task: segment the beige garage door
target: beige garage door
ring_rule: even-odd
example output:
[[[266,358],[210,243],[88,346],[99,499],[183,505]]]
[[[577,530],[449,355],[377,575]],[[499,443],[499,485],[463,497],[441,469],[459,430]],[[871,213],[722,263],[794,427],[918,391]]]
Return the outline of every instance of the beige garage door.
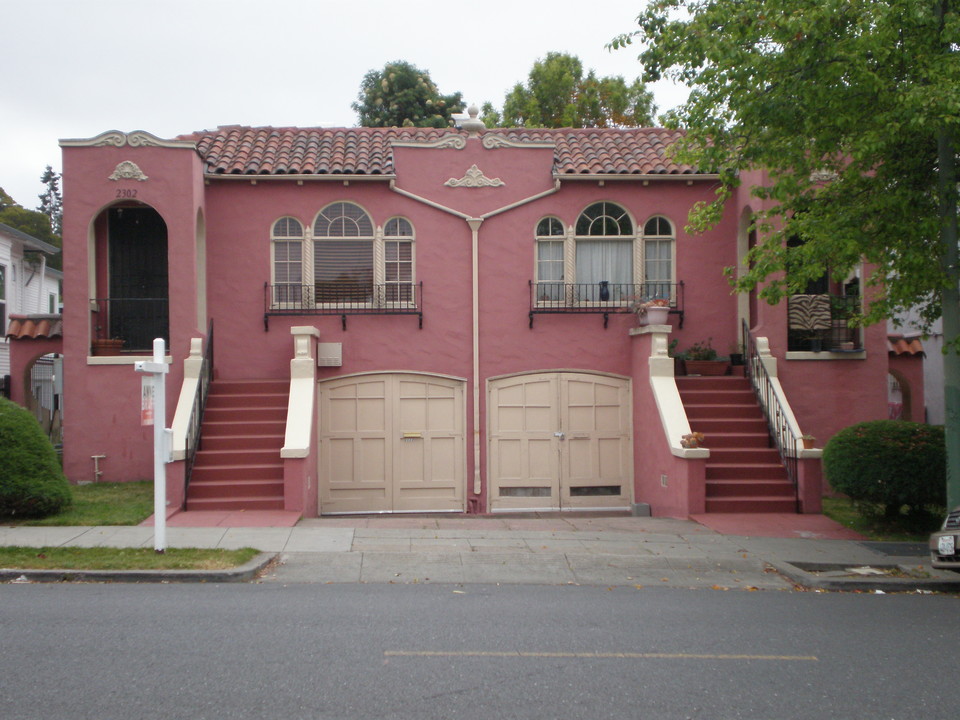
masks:
[[[553,509],[562,510],[625,507],[630,505],[632,492],[632,458],[630,385],[627,379],[579,373],[541,373],[492,380],[489,384],[489,455],[490,505],[492,511],[528,509]]]
[[[323,382],[319,385],[320,469],[320,510],[322,514],[367,512],[464,511],[465,455],[463,381],[411,374],[381,374],[350,377]]]

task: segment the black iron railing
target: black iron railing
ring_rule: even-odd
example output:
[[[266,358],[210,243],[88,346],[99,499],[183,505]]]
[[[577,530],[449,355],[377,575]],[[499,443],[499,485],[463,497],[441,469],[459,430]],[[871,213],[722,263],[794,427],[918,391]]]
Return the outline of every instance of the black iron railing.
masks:
[[[790,296],[787,301],[788,323],[788,351],[827,352],[861,352],[863,348],[863,337],[861,328],[850,326],[851,319],[860,312],[861,298],[857,295],[835,295],[825,294],[802,294]]]
[[[91,336],[96,339],[122,340],[122,351],[127,352],[148,351],[152,352],[153,340],[158,337],[163,338],[169,347],[169,303],[167,298],[106,298],[91,301]]]
[[[423,290],[422,283],[389,283],[376,285],[363,283],[318,283],[314,285],[264,283],[264,331],[269,330],[269,317],[274,316],[311,315],[341,315],[342,329],[346,330],[348,315],[417,315],[420,329],[423,323]]]
[[[194,398],[185,441],[185,488],[189,486],[196,455],[201,440],[202,422],[211,379],[213,375],[214,355],[214,324],[212,319],[209,324],[205,351],[203,357],[198,385]]]
[[[684,310],[684,283],[651,282],[645,283],[610,283],[606,282],[586,284],[529,281],[530,296],[529,327],[533,327],[534,314],[602,314],[604,318],[604,328],[608,326],[609,314],[634,312],[637,305],[651,300],[662,299],[668,302],[671,314],[677,315],[679,328],[683,328]]]
[[[800,511],[798,476],[798,449],[797,440],[790,425],[786,411],[775,391],[769,375],[758,352],[755,340],[750,332],[746,322],[742,323],[742,341],[746,359],[745,372],[750,381],[767,423],[770,434],[786,471],[789,480],[794,487],[797,512]]]

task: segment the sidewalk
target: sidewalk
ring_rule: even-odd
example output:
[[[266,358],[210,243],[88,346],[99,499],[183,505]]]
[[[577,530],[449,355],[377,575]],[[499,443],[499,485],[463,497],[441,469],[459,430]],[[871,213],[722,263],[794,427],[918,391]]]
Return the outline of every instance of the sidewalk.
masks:
[[[285,583],[514,583],[692,587],[724,589],[794,589],[797,585],[821,589],[960,592],[960,574],[932,570],[922,545],[870,543],[822,516],[798,515],[702,516],[689,520],[592,514],[475,516],[453,515],[344,517],[300,520],[295,526],[282,526],[290,518],[243,515],[244,527],[221,525],[226,519],[209,512],[198,518],[186,512],[174,517],[167,531],[168,547],[234,548],[254,547],[278,559],[261,576],[261,581]],[[0,545],[153,547],[152,526],[130,527],[0,527]]]

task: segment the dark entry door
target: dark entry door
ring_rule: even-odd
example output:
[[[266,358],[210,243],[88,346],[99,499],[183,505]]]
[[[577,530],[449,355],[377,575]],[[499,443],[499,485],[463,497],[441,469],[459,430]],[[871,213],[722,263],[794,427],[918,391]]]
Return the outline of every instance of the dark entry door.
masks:
[[[161,337],[169,342],[168,309],[167,229],[163,220],[153,208],[113,208],[109,215],[109,290],[110,300],[109,317],[110,337],[124,339],[124,350],[150,350],[154,338]]]

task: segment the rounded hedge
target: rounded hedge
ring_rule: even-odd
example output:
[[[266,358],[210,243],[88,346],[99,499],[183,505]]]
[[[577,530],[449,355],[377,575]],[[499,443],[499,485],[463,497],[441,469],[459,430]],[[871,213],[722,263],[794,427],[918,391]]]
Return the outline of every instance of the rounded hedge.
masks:
[[[0,516],[38,517],[54,513],[69,505],[72,500],[71,490],[62,470],[54,448],[34,417],[29,411],[4,398],[0,398]]]
[[[887,514],[896,515],[904,504],[915,510],[930,505],[944,505],[946,501],[946,453],[943,427],[896,420],[881,420],[856,424],[840,431],[825,445],[823,452],[823,467],[825,475],[832,488],[854,500],[875,503],[885,506]]]

